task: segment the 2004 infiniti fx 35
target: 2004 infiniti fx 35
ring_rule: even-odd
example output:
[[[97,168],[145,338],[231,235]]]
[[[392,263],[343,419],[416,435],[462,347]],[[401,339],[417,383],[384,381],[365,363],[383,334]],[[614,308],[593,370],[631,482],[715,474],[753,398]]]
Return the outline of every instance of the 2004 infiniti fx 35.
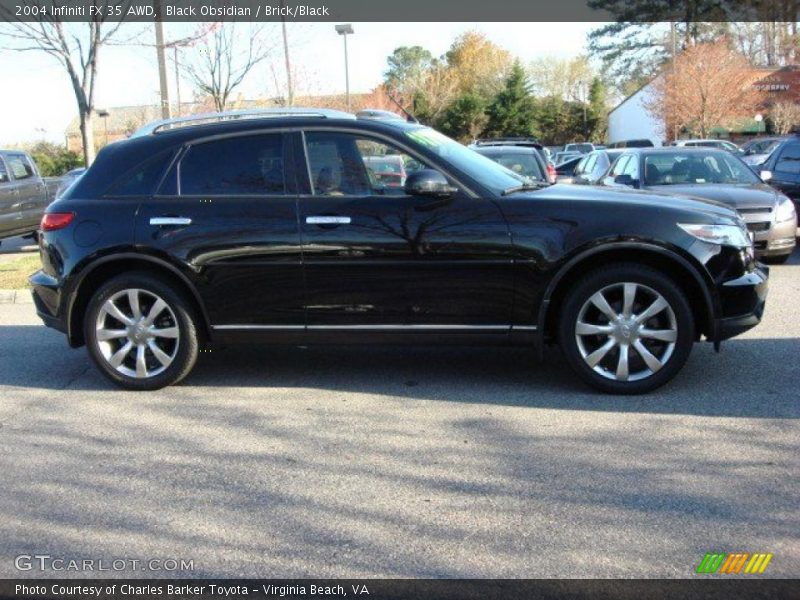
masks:
[[[542,348],[558,342],[568,363],[583,380],[606,393],[647,393],[671,379],[685,363],[694,342],[704,337],[715,345],[756,325],[763,314],[768,270],[755,261],[745,225],[732,209],[712,202],[655,193],[542,184],[524,178],[427,127],[372,112],[360,116],[311,108],[207,115],[150,124],[129,139],[103,148],[90,170],[47,210],[41,225],[42,270],[30,276],[37,312],[46,324],[65,333],[72,347],[85,345],[100,370],[118,385],[135,390],[155,389],[179,381],[191,371],[203,343],[257,342],[295,344],[333,343],[514,344]]]

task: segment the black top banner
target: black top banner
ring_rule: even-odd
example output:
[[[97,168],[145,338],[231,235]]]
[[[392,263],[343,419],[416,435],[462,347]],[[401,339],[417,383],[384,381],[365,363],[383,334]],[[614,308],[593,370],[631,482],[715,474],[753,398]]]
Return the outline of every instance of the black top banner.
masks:
[[[667,21],[684,22],[768,21],[797,22],[798,0],[449,0],[168,0],[0,0],[0,21],[51,21],[78,22],[94,20],[143,22],[160,21],[185,22],[228,21],[268,22],[281,20],[315,22],[521,22],[606,22],[610,21],[649,22]]]

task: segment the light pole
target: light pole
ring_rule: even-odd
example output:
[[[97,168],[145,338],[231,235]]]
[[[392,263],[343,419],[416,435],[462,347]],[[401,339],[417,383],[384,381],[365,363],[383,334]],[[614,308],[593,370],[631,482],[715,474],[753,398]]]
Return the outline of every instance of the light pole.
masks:
[[[349,76],[348,54],[347,45],[347,35],[355,33],[351,24],[341,24],[335,26],[336,32],[344,37],[345,74],[346,78],[346,103],[347,111],[350,111],[350,99]]]
[[[761,124],[763,121],[763,115],[759,113],[754,116],[754,119],[757,123],[757,135],[761,135]]]
[[[104,109],[99,109],[95,112],[98,116],[104,119],[105,141],[104,145],[108,145],[109,141],[108,136],[108,118],[110,114],[108,110]]]

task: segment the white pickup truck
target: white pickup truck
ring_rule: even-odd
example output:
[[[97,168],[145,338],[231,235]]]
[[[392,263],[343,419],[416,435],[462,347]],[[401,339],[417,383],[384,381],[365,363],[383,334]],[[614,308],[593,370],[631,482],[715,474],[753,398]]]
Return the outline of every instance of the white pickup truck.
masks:
[[[54,198],[61,182],[60,178],[42,178],[34,161],[27,153],[17,150],[0,150],[0,239],[10,237],[35,233],[45,209]]]

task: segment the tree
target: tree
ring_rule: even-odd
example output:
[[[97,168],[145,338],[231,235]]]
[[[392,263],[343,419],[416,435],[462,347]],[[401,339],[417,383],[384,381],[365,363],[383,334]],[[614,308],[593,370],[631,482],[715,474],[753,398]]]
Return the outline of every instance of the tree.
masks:
[[[566,59],[560,59],[549,55],[535,60],[530,63],[527,70],[532,89],[539,96],[556,96],[566,100],[581,102],[586,101],[590,85],[595,75],[587,57],[582,56]]]
[[[211,97],[217,110],[224,111],[232,92],[240,85],[251,70],[267,58],[274,48],[274,43],[266,43],[264,27],[248,24],[250,28],[244,31],[241,23],[227,22],[218,25],[195,49],[194,55],[190,58],[185,68],[187,73],[199,91]]]
[[[471,141],[478,137],[486,121],[484,113],[485,103],[481,98],[474,94],[466,93],[455,99],[445,110],[437,125],[440,130],[447,135],[463,142]]]
[[[500,137],[504,136],[527,137],[534,135],[536,120],[536,109],[534,100],[530,93],[529,85],[526,74],[520,63],[516,61],[513,65],[510,73],[505,83],[505,88],[498,93],[486,111],[488,121],[484,133],[490,136]]]
[[[753,114],[758,108],[762,98],[753,85],[758,75],[754,73],[746,58],[731,48],[728,40],[723,38],[715,42],[695,45],[677,56],[668,69],[654,81],[652,99],[647,106],[651,113],[662,119],[668,132],[683,128],[697,131],[701,137],[706,137],[712,127],[725,124],[744,114]]]
[[[434,64],[434,57],[429,51],[419,46],[403,46],[395,49],[387,59],[388,67],[384,74],[384,83],[391,90],[396,91],[400,96],[410,98],[416,93],[423,90],[426,82],[430,75],[430,71]]]
[[[485,99],[493,97],[503,86],[504,81],[512,65],[512,58],[510,53],[493,43],[483,34],[477,31],[469,31],[456,38],[445,56],[447,67],[455,81],[456,90],[458,94],[471,93]]]
[[[68,171],[84,165],[82,158],[77,154],[69,150],[62,146],[45,141],[40,141],[27,149],[39,168],[41,175],[46,177],[62,175]]]
[[[781,135],[787,134],[795,130],[800,124],[800,105],[793,101],[783,101],[775,103],[770,109],[769,116],[775,133]]]
[[[607,90],[605,85],[599,77],[594,77],[591,84],[589,92],[589,121],[588,125],[590,133],[589,137],[590,141],[597,143],[601,143],[605,140],[607,127],[607,117],[608,111]]]
[[[101,10],[101,14],[91,16],[87,23],[65,23],[52,13],[53,3],[45,1],[27,3],[46,9],[46,17],[34,22],[17,21],[9,5],[0,7],[0,18],[8,21],[0,30],[0,36],[12,43],[7,47],[16,51],[37,51],[46,53],[58,61],[68,75],[77,103],[85,164],[90,165],[95,158],[95,148],[93,126],[95,91],[98,75],[99,58],[102,50],[119,31],[123,21],[111,23],[106,22],[111,12],[108,1],[99,1],[95,3]],[[121,6],[124,15],[127,6]]]

